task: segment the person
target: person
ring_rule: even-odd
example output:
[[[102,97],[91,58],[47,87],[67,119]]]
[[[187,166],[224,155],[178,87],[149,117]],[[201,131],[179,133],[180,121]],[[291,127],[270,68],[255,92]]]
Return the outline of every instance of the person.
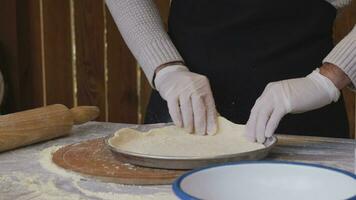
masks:
[[[327,56],[333,48],[332,32],[333,24],[338,8],[348,5],[351,0],[301,0],[289,1],[279,0],[275,1],[255,0],[250,1],[232,0],[209,1],[205,0],[173,0],[171,3],[168,28],[168,34],[165,30],[157,8],[152,0],[105,0],[126,43],[141,66],[154,89],[147,109],[145,123],[152,123],[173,121],[176,125],[198,134],[214,134],[217,129],[216,119],[217,113],[236,123],[245,124],[249,118],[251,108],[268,83],[306,76],[314,69],[323,65],[323,58],[328,57],[329,63],[354,55],[356,51],[350,50],[349,45],[356,45],[346,37],[344,45],[336,46],[334,56]],[[276,129],[279,133],[342,137],[347,137],[348,133],[347,119],[343,101],[341,96],[339,101],[317,110],[301,114],[285,116]],[[308,94],[302,98],[312,98],[314,94]],[[318,76],[317,70],[312,76]],[[254,127],[253,123],[248,127]]]
[[[302,78],[284,80],[276,82],[269,83],[262,94],[257,100],[251,111],[250,117],[247,123],[246,134],[247,138],[252,141],[256,141],[262,143],[269,137],[273,135],[279,123],[284,116],[289,113],[301,113],[322,107],[338,100],[340,96],[340,90],[351,84],[352,90],[356,84],[356,25],[348,36],[341,41],[337,46],[324,60],[324,65],[307,76]]]

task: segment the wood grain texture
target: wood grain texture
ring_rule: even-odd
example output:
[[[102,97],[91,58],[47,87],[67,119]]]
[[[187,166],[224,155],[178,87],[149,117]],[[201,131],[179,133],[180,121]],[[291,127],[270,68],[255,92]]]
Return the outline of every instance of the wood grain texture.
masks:
[[[96,178],[103,181],[124,184],[147,185],[170,184],[185,171],[179,170],[168,170],[148,168],[135,166],[122,162],[114,156],[104,142],[103,138],[99,138],[82,142],[77,144],[68,145],[60,149],[53,154],[53,162],[65,169],[81,173],[82,175]]]
[[[34,109],[6,115],[0,116],[0,152],[27,145],[55,138],[61,136],[69,134],[73,124],[73,118],[67,107],[60,105],[53,105],[45,107]]]
[[[155,0],[155,2],[159,10],[161,17],[166,28],[168,27],[168,20],[170,8],[170,0]]]
[[[51,140],[51,139],[70,134],[73,124],[82,124],[95,119],[99,113],[98,107],[94,106],[81,106],[70,109],[63,105],[58,104],[48,106],[0,116],[0,152],[43,141]]]
[[[148,104],[150,99],[152,88],[144,73],[142,69],[141,68],[139,69],[141,74],[140,79],[140,91],[139,100],[140,118],[138,123],[144,123],[145,116],[147,107]]]
[[[350,32],[356,23],[356,1],[352,1],[352,3],[348,6],[339,11],[340,12],[335,22],[334,31],[334,37],[335,43],[339,42],[340,40]],[[343,91],[343,95],[345,100],[346,108],[348,116],[348,120],[350,129],[350,138],[356,138],[355,119],[356,121],[355,115],[355,111],[356,107],[355,102],[355,93],[348,89],[344,89]]]
[[[18,110],[24,110],[37,107],[40,107],[44,105],[44,96],[43,88],[44,84],[42,78],[44,72],[42,69],[43,65],[41,57],[42,53],[41,40],[41,27],[40,0],[34,0],[30,1],[17,1],[18,21],[17,19],[18,29],[19,51],[19,75],[21,96],[20,99],[20,105],[18,105]]]
[[[18,110],[18,106],[20,105],[20,99],[21,95],[20,88],[20,80],[17,75],[19,70],[18,57],[17,19],[17,2],[12,0],[1,0],[0,13],[0,61],[1,69],[6,79],[7,87],[5,103],[5,112],[10,112]]]
[[[73,118],[73,121],[74,125],[79,125],[95,119],[97,119],[100,113],[100,111],[98,107],[96,106],[78,106],[80,107],[76,107],[72,108],[69,110]]]
[[[339,11],[338,15],[335,21],[334,31],[334,35],[335,43],[339,42],[339,41],[351,31],[354,26],[356,22],[356,1],[353,0],[350,5],[347,6]]]
[[[349,126],[349,137],[355,139],[356,134],[355,125],[355,105],[355,92],[347,88],[345,89],[343,89],[342,92],[344,99],[346,109],[347,113],[347,117]]]
[[[105,79],[104,56],[104,15],[103,10],[104,2],[101,0],[94,0],[90,1],[86,0],[74,0],[75,22],[75,30],[76,52],[76,66],[77,88],[77,95],[78,105],[94,105],[100,107],[101,113],[98,119],[100,121],[105,121],[106,110],[105,107]]]
[[[143,123],[144,121],[146,110],[149,100],[151,94],[152,88],[143,71],[140,68],[141,73],[140,88],[139,105],[140,103],[140,113],[141,117],[140,119],[140,123]],[[168,0],[155,0],[156,6],[158,7],[161,17],[166,29],[168,28],[168,21],[170,6],[170,1]]]
[[[107,44],[108,85],[108,97],[109,113],[108,117],[110,122],[138,123],[138,108],[137,79],[136,62],[122,38],[110,13],[106,7],[106,12]]]
[[[0,11],[0,39],[0,62],[6,81],[6,98],[4,104],[5,108],[4,112],[14,112],[43,105],[43,100],[41,60],[41,42],[40,19],[40,11],[39,0],[27,1],[10,1],[6,0],[1,2]]]
[[[327,166],[334,167],[348,171],[354,173],[355,167],[354,165],[355,161],[355,154],[356,142],[355,140],[334,138],[319,137],[305,136],[281,135],[277,135],[278,141],[277,145],[272,149],[270,155],[265,159],[270,160],[275,160],[294,161],[318,164],[321,164]]]
[[[72,53],[71,32],[70,9],[70,1],[56,0],[43,0],[43,16],[44,50],[46,85],[46,92],[47,104],[61,103],[69,107],[73,107],[73,94]]]

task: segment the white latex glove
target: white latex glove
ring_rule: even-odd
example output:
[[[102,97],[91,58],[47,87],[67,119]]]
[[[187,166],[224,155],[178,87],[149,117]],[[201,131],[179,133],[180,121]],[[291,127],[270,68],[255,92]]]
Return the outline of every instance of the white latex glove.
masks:
[[[281,119],[288,113],[300,113],[319,108],[331,103],[332,101],[336,102],[340,96],[340,92],[331,80],[319,73],[319,68],[304,78],[291,79],[269,83],[262,94],[257,100],[251,111],[250,117],[247,123],[245,136],[251,141],[256,141],[260,143],[264,142],[266,138],[271,137],[278,126]]]
[[[214,134],[217,130],[217,114],[213,97],[208,79],[205,76],[191,72],[184,66],[180,65],[172,65],[159,70],[154,81],[156,88],[159,92],[162,98],[167,101],[169,112],[172,119],[176,126],[183,127],[192,133],[194,132],[200,135],[203,135],[207,133],[210,135]]]

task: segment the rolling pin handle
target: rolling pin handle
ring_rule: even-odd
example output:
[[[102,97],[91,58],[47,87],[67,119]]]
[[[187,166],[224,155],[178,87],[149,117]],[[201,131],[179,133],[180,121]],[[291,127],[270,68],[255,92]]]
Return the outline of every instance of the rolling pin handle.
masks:
[[[72,114],[73,118],[73,123],[76,125],[82,124],[87,122],[93,120],[99,116],[100,111],[98,107],[94,106],[78,106],[80,107],[75,107],[69,110]]]

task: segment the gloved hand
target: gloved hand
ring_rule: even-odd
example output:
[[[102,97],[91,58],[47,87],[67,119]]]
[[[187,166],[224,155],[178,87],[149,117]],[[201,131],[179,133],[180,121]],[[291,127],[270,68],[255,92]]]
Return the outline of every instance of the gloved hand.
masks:
[[[262,94],[257,100],[251,111],[250,117],[247,123],[245,135],[251,141],[256,141],[260,143],[264,142],[266,138],[271,137],[278,126],[281,119],[288,113],[300,113],[319,108],[331,103],[332,101],[336,102],[340,96],[340,92],[331,80],[319,73],[319,68],[304,78],[291,79],[269,83]]]
[[[175,125],[179,127],[183,127],[192,133],[194,132],[200,135],[203,135],[207,133],[210,135],[214,134],[217,130],[217,114],[213,97],[208,79],[205,76],[191,72],[184,66],[180,65],[172,65],[164,68],[157,72],[155,80],[154,80],[156,88],[159,92],[162,98],[167,101],[169,112]]]

